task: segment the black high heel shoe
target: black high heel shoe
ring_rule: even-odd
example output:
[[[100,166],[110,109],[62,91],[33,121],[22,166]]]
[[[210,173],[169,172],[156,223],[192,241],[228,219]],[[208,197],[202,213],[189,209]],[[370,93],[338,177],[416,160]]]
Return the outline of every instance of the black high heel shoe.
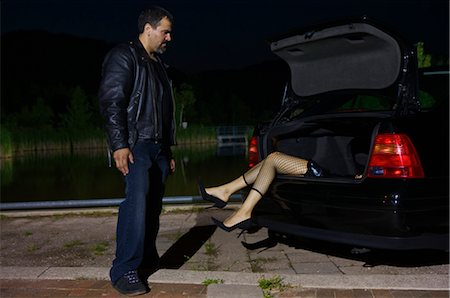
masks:
[[[216,207],[219,208],[224,208],[227,204],[228,203],[214,196],[207,193],[203,184],[202,181],[199,180],[198,182],[198,186],[199,192],[203,199],[210,202],[214,203],[215,204],[207,208],[211,208]]]
[[[249,218],[234,225],[230,227],[225,226],[222,222],[217,219],[213,217],[211,217],[211,218],[216,225],[220,228],[226,231],[226,232],[230,232],[238,228],[243,230],[243,231],[247,230],[251,228],[253,224],[252,218]]]
[[[308,161],[306,174],[305,172],[304,176],[307,177],[322,177],[326,176],[324,171],[316,162],[312,161]]]

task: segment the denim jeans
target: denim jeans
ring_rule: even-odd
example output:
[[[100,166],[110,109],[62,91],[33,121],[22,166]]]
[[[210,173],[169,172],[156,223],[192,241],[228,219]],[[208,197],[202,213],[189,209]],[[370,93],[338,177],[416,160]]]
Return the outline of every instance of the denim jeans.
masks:
[[[165,182],[169,173],[169,162],[168,157],[163,154],[161,150],[161,145],[149,140],[138,140],[132,151],[134,159],[134,163],[129,163],[129,173],[124,177],[125,183],[125,200],[120,204],[118,218],[116,234],[116,253],[110,272],[111,281],[114,283],[128,271],[147,268],[154,268],[158,266],[159,256],[156,247],[156,239],[159,229],[159,219],[162,208],[162,200],[164,193]]]

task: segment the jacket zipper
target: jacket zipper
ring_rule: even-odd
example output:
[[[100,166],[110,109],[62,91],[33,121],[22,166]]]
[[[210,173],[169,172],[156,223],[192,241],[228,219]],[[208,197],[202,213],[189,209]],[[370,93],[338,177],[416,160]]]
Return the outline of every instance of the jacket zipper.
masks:
[[[170,140],[170,142],[172,142],[177,143],[175,142],[176,138],[176,123],[173,122],[177,121],[175,119],[175,100],[174,96],[173,91],[172,81],[170,80],[163,63],[160,59],[161,58],[157,57],[158,61],[161,65],[166,80],[169,84],[169,90],[172,103],[172,111],[173,116],[172,125],[173,127],[171,128],[173,140]]]
[[[159,136],[158,131],[159,130],[158,123],[158,115],[156,103],[156,80],[154,76],[152,78],[152,85],[153,83],[152,93],[153,108],[154,116],[154,128],[155,142],[157,142]],[[154,74],[156,73],[154,72],[153,72]]]

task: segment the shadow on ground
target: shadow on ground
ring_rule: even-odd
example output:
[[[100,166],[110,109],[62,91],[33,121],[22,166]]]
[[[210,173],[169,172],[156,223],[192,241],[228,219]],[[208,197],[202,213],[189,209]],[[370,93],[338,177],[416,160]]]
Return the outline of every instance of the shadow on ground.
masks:
[[[212,235],[216,229],[216,225],[211,225],[207,226],[196,226],[192,228],[180,238],[161,256],[160,261],[160,269],[178,269],[198,251],[203,245]]]
[[[251,243],[241,242],[243,246],[250,250],[264,250],[275,246],[279,243],[281,243],[297,249],[302,249],[332,256],[355,260],[363,262],[365,267],[372,267],[380,265],[384,265],[400,267],[416,267],[449,264],[449,252],[440,250],[422,249],[424,250],[393,250],[375,249],[360,247],[322,241],[295,236],[275,234],[269,232],[269,237],[255,243]]]

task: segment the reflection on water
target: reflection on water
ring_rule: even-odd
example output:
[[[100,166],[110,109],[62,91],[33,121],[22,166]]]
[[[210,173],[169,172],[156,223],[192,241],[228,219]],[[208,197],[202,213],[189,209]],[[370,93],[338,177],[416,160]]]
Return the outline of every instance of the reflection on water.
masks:
[[[120,198],[124,197],[122,176],[114,167],[109,169],[106,150],[89,150],[78,152],[74,154],[62,153],[57,153],[41,155],[31,155],[11,160],[4,160],[1,164],[1,202],[40,201],[69,200],[76,199]],[[179,146],[174,148],[174,154],[177,164],[177,169],[174,175],[170,176],[167,183],[166,196],[181,196],[198,195],[197,186],[197,177],[201,177],[206,185],[215,185],[224,183],[242,174],[246,169],[246,148],[228,148],[224,151],[213,145]]]

